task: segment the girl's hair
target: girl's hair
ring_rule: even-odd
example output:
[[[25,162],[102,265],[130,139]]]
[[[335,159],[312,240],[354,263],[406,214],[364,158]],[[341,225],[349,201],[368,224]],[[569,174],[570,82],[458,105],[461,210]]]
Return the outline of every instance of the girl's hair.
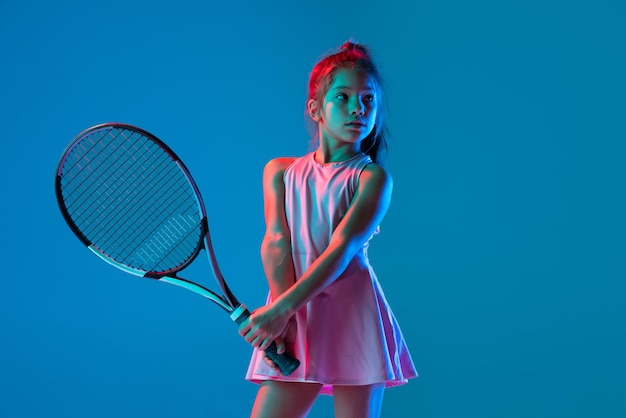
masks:
[[[377,114],[374,127],[371,132],[361,143],[361,150],[371,157],[372,161],[380,165],[384,165],[388,147],[388,133],[385,123],[383,92],[383,80],[376,66],[372,55],[366,46],[348,41],[341,46],[339,51],[327,56],[314,65],[309,78],[307,103],[311,98],[321,103],[334,79],[336,72],[340,69],[348,69],[366,72],[373,80],[375,84],[378,106]],[[317,135],[313,135],[314,141],[317,141]]]

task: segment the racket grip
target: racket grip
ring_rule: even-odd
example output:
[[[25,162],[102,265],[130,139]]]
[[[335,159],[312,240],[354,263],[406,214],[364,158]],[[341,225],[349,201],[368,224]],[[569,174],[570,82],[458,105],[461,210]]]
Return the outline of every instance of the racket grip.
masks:
[[[284,376],[288,376],[299,367],[301,361],[286,352],[279,354],[277,352],[277,347],[275,342],[272,342],[271,344],[264,352],[276,365]],[[251,315],[246,306],[242,304],[233,310],[230,316],[239,326],[242,323]]]

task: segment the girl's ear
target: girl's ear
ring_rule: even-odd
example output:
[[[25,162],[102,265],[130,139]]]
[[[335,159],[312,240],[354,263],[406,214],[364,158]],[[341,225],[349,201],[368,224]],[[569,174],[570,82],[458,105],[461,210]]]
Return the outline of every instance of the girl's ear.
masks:
[[[310,118],[311,117],[313,121],[318,122],[321,120],[320,112],[320,108],[318,103],[317,100],[313,99],[309,99],[307,103],[307,107]]]

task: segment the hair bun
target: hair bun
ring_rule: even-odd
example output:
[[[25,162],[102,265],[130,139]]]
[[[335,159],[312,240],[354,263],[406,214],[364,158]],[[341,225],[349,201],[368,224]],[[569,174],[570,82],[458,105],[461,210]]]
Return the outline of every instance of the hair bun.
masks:
[[[367,56],[365,57],[370,57],[370,53],[368,49],[363,45],[349,41],[346,41],[340,48],[340,52],[355,52]]]

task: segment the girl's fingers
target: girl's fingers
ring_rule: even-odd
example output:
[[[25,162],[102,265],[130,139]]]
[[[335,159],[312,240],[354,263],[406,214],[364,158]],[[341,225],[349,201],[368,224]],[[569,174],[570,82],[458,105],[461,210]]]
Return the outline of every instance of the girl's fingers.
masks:
[[[269,366],[278,371],[279,369],[275,363],[268,357],[265,354],[263,357],[264,360]]]
[[[258,348],[263,351],[265,350],[271,345],[272,341],[273,340],[265,339],[262,342],[262,343]]]
[[[244,340],[247,342],[256,346],[254,343],[254,341],[259,339],[259,336],[255,335],[253,332],[249,331],[248,333],[244,335]]]
[[[241,323],[238,329],[239,335],[245,338],[246,334],[248,334],[251,330],[250,322],[247,318],[245,321]]]
[[[239,330],[240,335],[243,336],[244,340],[249,343],[256,347],[258,347],[261,341],[256,341],[256,343],[255,344],[255,340],[263,340],[262,336],[260,335],[259,334],[259,330],[254,331],[251,327],[244,327],[245,322]]]
[[[283,339],[281,338],[277,338],[275,341],[277,349],[277,353],[280,354],[284,353],[286,346],[285,348],[285,343]]]

